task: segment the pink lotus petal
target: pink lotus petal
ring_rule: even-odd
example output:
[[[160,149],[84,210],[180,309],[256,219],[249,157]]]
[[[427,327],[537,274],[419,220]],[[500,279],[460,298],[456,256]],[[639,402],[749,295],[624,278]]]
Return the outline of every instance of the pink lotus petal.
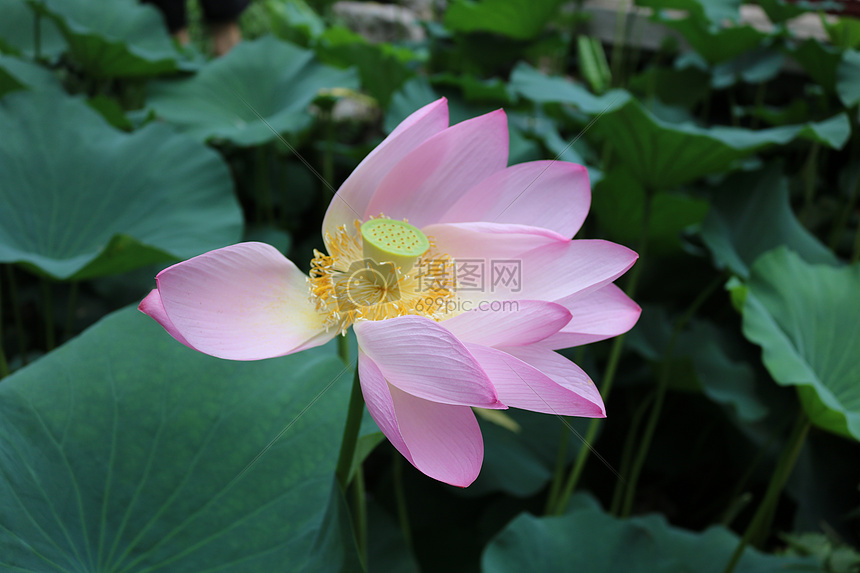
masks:
[[[430,477],[457,487],[468,487],[477,477],[481,468],[483,456],[483,444],[480,429],[474,415],[469,407],[436,403],[413,396],[386,382],[381,370],[367,355],[359,353],[359,370],[360,382],[368,410],[379,427],[398,451],[418,469]]]
[[[541,300],[554,301],[577,294],[581,296],[599,289],[615,280],[630,268],[638,257],[636,253],[621,245],[601,240],[571,240],[573,241],[555,242],[520,254],[513,246],[506,257],[496,249],[485,262],[486,281],[483,289],[467,290],[459,286],[463,281],[458,282],[458,296],[463,300],[468,300],[476,304],[480,301],[497,300]],[[503,266],[508,268],[507,274],[493,271],[494,265],[497,269]]]
[[[485,346],[516,346],[532,344],[553,335],[570,322],[571,314],[565,307],[551,302],[539,301],[494,301],[481,304],[474,310],[468,311],[440,323],[457,337],[460,341]]]
[[[576,394],[599,407],[601,412],[605,413],[602,399],[598,390],[592,380],[579,366],[557,353],[535,345],[530,346],[506,347],[502,350],[540,371],[559,385]]]
[[[447,330],[429,318],[417,316],[403,316],[381,321],[363,321],[354,325],[359,347],[367,356],[375,362],[388,382],[402,390],[420,398],[446,404],[473,406],[485,408],[505,408],[498,402],[494,388],[487,376],[459,340]]]
[[[437,221],[444,213],[464,192],[492,174],[506,167],[508,155],[508,134],[506,117],[502,109],[455,125],[430,138],[400,161],[381,182],[364,213],[365,217],[375,216],[381,213],[392,219],[406,219],[419,228]]]
[[[589,417],[606,417],[602,399],[588,376],[572,363],[557,354],[558,359],[563,360],[569,365],[564,372],[564,385],[559,382],[547,372],[543,372],[538,368],[502,350],[470,344],[466,346],[488,374],[497,390],[500,400],[508,406],[549,414]],[[551,370],[554,373],[558,371],[558,367],[553,363]]]
[[[536,161],[512,166],[493,174],[470,189],[439,219],[439,223],[453,223],[477,221],[520,224],[546,228],[570,238],[579,230],[589,210],[591,195],[588,173],[584,166],[560,161]]]
[[[182,343],[201,352],[222,358],[237,360],[254,360],[284,355],[327,342],[335,333],[325,333],[323,319],[310,302],[306,277],[274,247],[260,243],[242,243],[213,251],[172,266],[157,275],[160,309],[151,293],[140,309],[154,318]]]
[[[641,308],[619,288],[613,284],[608,284],[600,289],[581,296],[577,295],[556,301],[571,311],[572,319],[559,332],[539,342],[539,346],[552,349],[567,348],[598,341],[625,333],[635,325],[641,313]]]
[[[480,259],[488,262],[494,259],[508,259],[518,257],[529,251],[539,247],[570,242],[567,237],[543,228],[523,225],[481,222],[464,223],[435,224],[426,226],[422,230],[428,237],[432,237],[436,244],[437,249],[455,259]]]
[[[138,307],[140,311],[157,321],[171,336],[184,345],[191,347],[191,346],[180,332],[175,327],[164,309],[158,289],[153,289],[141,302]]]
[[[448,127],[448,117],[447,100],[442,98],[415,112],[398,125],[396,129],[365,158],[342,185],[330,204],[323,223],[323,234],[328,233],[333,235],[337,227],[344,225],[352,232],[354,219],[364,220],[368,204],[372,196],[388,172],[409,153],[428,139]]]

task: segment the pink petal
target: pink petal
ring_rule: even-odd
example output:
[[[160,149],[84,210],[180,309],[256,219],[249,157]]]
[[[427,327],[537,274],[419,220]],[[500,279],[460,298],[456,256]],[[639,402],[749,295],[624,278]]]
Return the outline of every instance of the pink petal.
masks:
[[[508,406],[549,414],[588,417],[606,417],[602,399],[588,376],[574,364],[560,356],[548,351],[566,364],[562,370],[553,362],[548,373],[502,350],[469,344],[468,348],[488,374],[497,390],[500,400]],[[548,360],[542,358],[539,363],[551,364]],[[563,371],[563,378],[559,379],[558,373]],[[525,347],[517,347],[521,350]]]
[[[382,181],[364,213],[366,217],[383,214],[394,219],[406,219],[419,228],[437,221],[452,204],[466,191],[492,174],[505,168],[508,155],[508,136],[506,116],[501,109],[457,124],[432,137],[410,153],[392,169]]]
[[[417,316],[403,316],[379,321],[362,321],[354,325],[359,347],[367,356],[375,362],[388,382],[402,390],[420,398],[440,403],[488,408],[504,408],[497,400],[495,391],[487,376],[459,340],[450,332],[431,319]]]
[[[584,166],[560,161],[536,161],[512,166],[493,174],[467,191],[438,220],[442,223],[451,223],[480,221],[523,224],[550,229],[568,238],[572,237],[580,228],[589,210],[591,197],[588,173]]]
[[[485,346],[514,346],[527,345],[544,339],[556,333],[570,321],[572,315],[565,307],[551,302],[550,301],[500,301],[484,302],[476,308],[439,323],[453,333],[460,341]]]
[[[352,230],[354,219],[364,220],[364,215],[371,198],[381,182],[388,172],[410,152],[429,138],[448,127],[448,116],[447,99],[441,98],[415,112],[398,125],[396,129],[365,158],[342,185],[330,204],[323,223],[323,233],[333,234],[338,226],[345,225],[348,230]]]
[[[154,319],[172,336],[178,341],[184,345],[191,347],[191,346],[180,332],[175,327],[164,309],[158,289],[153,289],[141,302],[138,307],[140,311]]]
[[[172,266],[157,275],[158,300],[151,293],[141,305],[141,309],[154,318],[182,343],[201,352],[222,358],[237,360],[252,360],[280,356],[323,343],[332,338],[336,332],[325,333],[323,318],[310,303],[307,278],[273,246],[260,243],[242,243],[213,251]]]
[[[543,228],[523,225],[481,222],[470,223],[435,224],[424,227],[422,231],[434,240],[438,250],[455,259],[466,260],[479,259],[488,262],[493,259],[515,258],[538,247],[561,243],[565,244],[570,241],[567,237]]]
[[[398,451],[418,469],[430,477],[454,486],[465,487],[471,484],[479,474],[483,458],[483,444],[480,429],[474,415],[469,407],[436,403],[413,396],[386,382],[379,367],[365,354],[359,353],[359,373],[362,390],[369,412],[379,427]]]
[[[641,308],[619,288],[613,284],[608,284],[600,289],[581,296],[577,295],[556,301],[572,312],[572,320],[557,333],[541,341],[538,346],[553,349],[567,348],[598,341],[625,333],[635,325],[641,313]]]

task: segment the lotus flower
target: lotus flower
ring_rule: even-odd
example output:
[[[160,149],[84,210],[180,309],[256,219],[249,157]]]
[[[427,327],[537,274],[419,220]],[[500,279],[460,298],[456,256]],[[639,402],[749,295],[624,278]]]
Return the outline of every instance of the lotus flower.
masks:
[[[585,372],[553,350],[601,340],[628,331],[637,320],[641,309],[611,282],[631,267],[638,256],[626,247],[600,240],[573,240],[590,206],[590,185],[585,167],[561,161],[537,161],[508,167],[507,119],[502,109],[449,127],[446,99],[441,99],[413,113],[363,160],[334,196],[321,228],[327,253],[316,251],[308,277],[270,245],[243,243],[212,251],[168,268],[157,275],[157,287],[141,302],[140,309],[157,321],[178,341],[205,354],[232,360],[254,360],[285,355],[322,344],[353,326],[358,341],[360,385],[370,414],[395,448],[421,472],[443,482],[464,487],[475,481],[483,461],[483,443],[473,408],[500,409],[511,407],[558,415],[600,417],[606,414],[598,390]]]

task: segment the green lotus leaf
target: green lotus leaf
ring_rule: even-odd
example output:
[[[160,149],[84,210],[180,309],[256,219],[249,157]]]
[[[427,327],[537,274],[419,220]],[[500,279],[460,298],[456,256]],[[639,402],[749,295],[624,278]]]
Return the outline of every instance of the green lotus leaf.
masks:
[[[11,56],[0,54],[0,97],[11,92],[23,89],[29,89],[39,91],[62,91],[62,86],[52,72],[36,64]]]
[[[623,520],[610,516],[596,507],[576,508],[563,517],[536,517],[524,513],[517,517],[489,543],[482,556],[482,573],[587,571],[591,573],[677,573],[681,572],[718,573],[724,571],[738,543],[738,538],[723,527],[715,526],[699,533],[673,527],[660,515],[650,515]],[[766,571],[821,572],[816,559],[765,555],[748,547],[734,571],[738,573],[758,573]]]
[[[223,57],[209,63],[195,76],[183,80],[155,82],[150,86],[147,103],[158,115],[198,140],[222,139],[244,147],[274,141],[280,133],[296,133],[308,127],[313,120],[307,108],[322,91],[337,88],[357,89],[358,85],[355,70],[342,70],[319,63],[312,52],[267,36],[252,42],[243,42]]]
[[[30,7],[25,0],[0,0],[0,12],[3,16],[0,20],[0,51],[33,59],[37,56],[53,61],[57,59],[66,50],[66,43],[61,33],[50,19],[43,17]]]
[[[455,0],[445,11],[445,26],[452,31],[468,33],[475,32],[487,32],[521,40],[528,40],[536,37],[543,31],[547,23],[555,16],[561,0],[483,0],[476,2],[469,0]]]
[[[88,0],[28,0],[31,4],[54,22],[65,37],[70,57],[91,76],[97,78],[123,78],[155,75],[176,71],[186,67],[167,32],[161,15],[154,6],[142,4],[134,0],[112,0],[108,2],[95,2]]]
[[[525,63],[519,63],[511,74],[512,91],[538,104],[556,103],[569,104],[598,119],[584,135],[601,137],[611,143],[619,159],[645,187],[652,190],[668,190],[708,174],[726,170],[737,161],[769,146],[787,143],[796,139],[805,139],[838,149],[844,146],[850,135],[850,122],[846,114],[842,113],[823,121],[753,131],[746,129],[720,126],[704,128],[688,123],[673,123],[658,118],[645,108],[626,91],[614,90],[598,97],[588,92],[583,86],[562,78],[547,76]]]
[[[860,51],[856,50],[849,50],[844,53],[842,61],[837,68],[836,91],[845,106],[851,107],[860,102]]]
[[[839,268],[826,265],[810,265],[791,250],[781,247],[762,255],[752,267],[743,309],[743,330],[745,337],[763,348],[763,362],[776,382],[784,386],[797,386],[802,403],[811,421],[823,429],[860,440],[860,362],[856,359],[860,345],[860,296],[860,264]]]
[[[783,175],[780,165],[775,163],[758,172],[734,174],[718,187],[711,204],[711,208],[702,226],[702,238],[720,265],[743,277],[749,276],[749,268],[760,255],[781,245],[787,246],[809,263],[838,264],[837,258],[796,220],[790,204],[788,179]]]
[[[230,174],[222,159],[213,151],[163,125],[151,124],[129,135],[110,126],[83,101],[58,94],[19,92],[0,98],[0,125],[4,126],[0,144],[0,205],[0,262],[19,263],[58,279],[81,279],[121,272],[149,264],[187,258],[237,241],[241,235],[242,213],[233,193]]]
[[[195,352],[174,341],[157,323],[130,307],[105,318],[76,339],[4,380],[0,388],[0,569],[7,571],[139,571],[244,573],[250,571],[358,571],[352,538],[333,476],[352,375],[330,351],[322,349],[276,359],[253,362],[224,361]]]

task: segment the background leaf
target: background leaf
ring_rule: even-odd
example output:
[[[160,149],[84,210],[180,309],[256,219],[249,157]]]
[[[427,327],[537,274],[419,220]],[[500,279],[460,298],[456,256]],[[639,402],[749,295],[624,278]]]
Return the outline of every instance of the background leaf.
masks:
[[[856,359],[860,341],[860,323],[856,319],[860,314],[860,264],[840,268],[807,264],[801,257],[783,246],[761,256],[752,267],[743,312],[743,332],[748,339],[762,347],[764,363],[777,383],[784,386],[797,386],[805,410],[814,424],[827,430],[860,440],[860,363]]]
[[[231,178],[223,161],[212,151],[162,125],[151,124],[131,135],[115,130],[82,101],[57,94],[20,92],[7,95],[0,102],[0,124],[5,127],[0,143],[0,204],[0,261],[24,263],[57,278],[85,278],[121,272],[156,262],[185,258],[235,242],[240,236],[243,216],[233,195]]]
[[[209,63],[195,76],[185,80],[157,82],[151,85],[147,102],[160,116],[198,140],[222,139],[244,147],[276,140],[276,133],[296,133],[308,127],[313,120],[307,109],[322,89],[357,88],[357,76],[353,70],[341,70],[320,64],[311,52],[268,36],[252,42],[243,42],[225,56]]]
[[[702,533],[695,533],[670,526],[662,515],[650,515],[623,520],[607,515],[597,507],[576,508],[566,516],[540,518],[524,513],[511,522],[487,547],[482,557],[482,572],[487,573],[503,573],[530,570],[550,572],[585,571],[592,573],[677,573],[681,572],[716,573],[723,571],[738,542],[737,537],[722,527],[714,526]],[[821,571],[814,559],[768,556],[748,548],[734,571],[741,573],[787,570],[796,571]]]

